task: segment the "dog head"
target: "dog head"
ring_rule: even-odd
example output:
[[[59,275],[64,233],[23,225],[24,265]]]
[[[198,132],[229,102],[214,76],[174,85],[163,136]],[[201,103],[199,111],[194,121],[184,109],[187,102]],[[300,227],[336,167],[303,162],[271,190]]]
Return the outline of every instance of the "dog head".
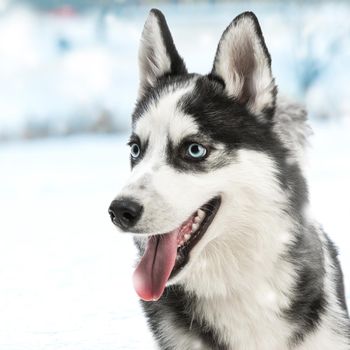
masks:
[[[178,53],[163,14],[157,10],[152,10],[145,24],[139,52],[140,82],[138,101],[132,118],[132,134],[129,141],[132,172],[129,180],[111,205],[109,211],[113,222],[123,231],[134,233],[140,251],[141,259],[134,276],[134,282],[137,293],[145,300],[156,300],[161,296],[167,283],[184,283],[194,276],[206,272],[208,259],[217,259],[217,253],[226,246],[225,240],[249,234],[249,228],[259,226],[269,228],[271,212],[288,205],[283,187],[286,183],[281,170],[285,165],[286,151],[273,130],[277,90],[271,70],[271,60],[258,21],[253,13],[247,12],[236,17],[223,34],[219,43],[211,73],[207,75],[189,74],[183,60]]]

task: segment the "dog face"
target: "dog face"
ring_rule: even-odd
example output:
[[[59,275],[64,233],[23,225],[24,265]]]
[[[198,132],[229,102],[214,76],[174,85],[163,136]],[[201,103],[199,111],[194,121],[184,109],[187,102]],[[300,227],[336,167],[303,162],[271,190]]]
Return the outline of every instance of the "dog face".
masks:
[[[235,18],[223,34],[219,43],[211,73],[207,75],[189,74],[182,59],[176,49],[164,17],[158,10],[152,10],[145,24],[139,53],[140,77],[139,97],[132,121],[132,134],[129,141],[132,172],[129,180],[110,207],[111,220],[123,231],[134,233],[142,257],[134,275],[135,289],[143,300],[155,300],[161,296],[167,283],[184,282],[188,276],[198,273],[204,267],[213,247],[217,249],[227,236],[243,234],[251,223],[268,226],[270,222],[266,208],[279,208],[288,204],[281,186],[283,179],[281,172],[284,161],[285,151],[272,129],[276,98],[276,88],[271,71],[271,61],[255,14],[245,13]]]

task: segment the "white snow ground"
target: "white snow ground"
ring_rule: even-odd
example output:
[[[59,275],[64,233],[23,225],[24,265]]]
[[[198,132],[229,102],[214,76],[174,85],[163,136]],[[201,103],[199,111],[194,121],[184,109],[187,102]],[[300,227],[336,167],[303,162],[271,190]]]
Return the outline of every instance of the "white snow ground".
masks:
[[[152,349],[152,340],[131,284],[131,277],[135,251],[130,237],[117,234],[108,217],[107,207],[128,174],[127,135],[103,137],[78,137],[30,142],[0,144],[0,151],[0,325],[0,350],[81,350]],[[347,296],[350,297],[349,211],[348,204],[350,193],[349,179],[350,171],[350,125],[327,125],[314,125],[315,133],[311,155],[311,165],[310,178],[314,212],[339,247],[347,286]]]
[[[127,152],[123,154],[126,138],[78,138],[0,145],[1,176],[0,199],[0,350],[35,350],[144,349],[152,349],[150,334],[146,328],[131,281],[134,250],[130,237],[118,236],[109,219],[107,209],[128,171]]]

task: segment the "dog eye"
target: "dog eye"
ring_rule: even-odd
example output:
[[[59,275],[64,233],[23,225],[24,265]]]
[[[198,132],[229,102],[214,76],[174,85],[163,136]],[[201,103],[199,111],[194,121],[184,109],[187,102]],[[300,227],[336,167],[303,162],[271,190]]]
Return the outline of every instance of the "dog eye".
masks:
[[[192,158],[195,159],[201,159],[205,157],[207,153],[207,149],[203,146],[197,143],[193,143],[189,145],[187,149],[187,155]]]
[[[133,143],[132,145],[131,143],[130,149],[130,153],[133,159],[137,159],[140,155],[141,151],[140,147],[137,143]]]

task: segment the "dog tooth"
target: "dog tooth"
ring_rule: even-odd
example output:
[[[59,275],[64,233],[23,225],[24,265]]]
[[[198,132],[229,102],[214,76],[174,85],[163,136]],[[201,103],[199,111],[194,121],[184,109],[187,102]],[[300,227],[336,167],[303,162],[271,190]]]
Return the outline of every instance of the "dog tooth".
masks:
[[[185,234],[184,237],[185,241],[186,241],[190,238],[190,234]]]
[[[205,215],[205,212],[203,210],[199,209],[198,209],[197,213],[197,217],[200,217],[198,218],[203,219]]]
[[[199,225],[203,222],[204,218],[205,217],[202,217],[198,219],[200,220],[196,223]]]
[[[195,223],[193,224],[192,225],[192,232],[196,231],[198,229],[199,225],[200,224]]]
[[[201,220],[202,219],[198,216],[197,215],[194,219],[194,223],[199,223]]]

